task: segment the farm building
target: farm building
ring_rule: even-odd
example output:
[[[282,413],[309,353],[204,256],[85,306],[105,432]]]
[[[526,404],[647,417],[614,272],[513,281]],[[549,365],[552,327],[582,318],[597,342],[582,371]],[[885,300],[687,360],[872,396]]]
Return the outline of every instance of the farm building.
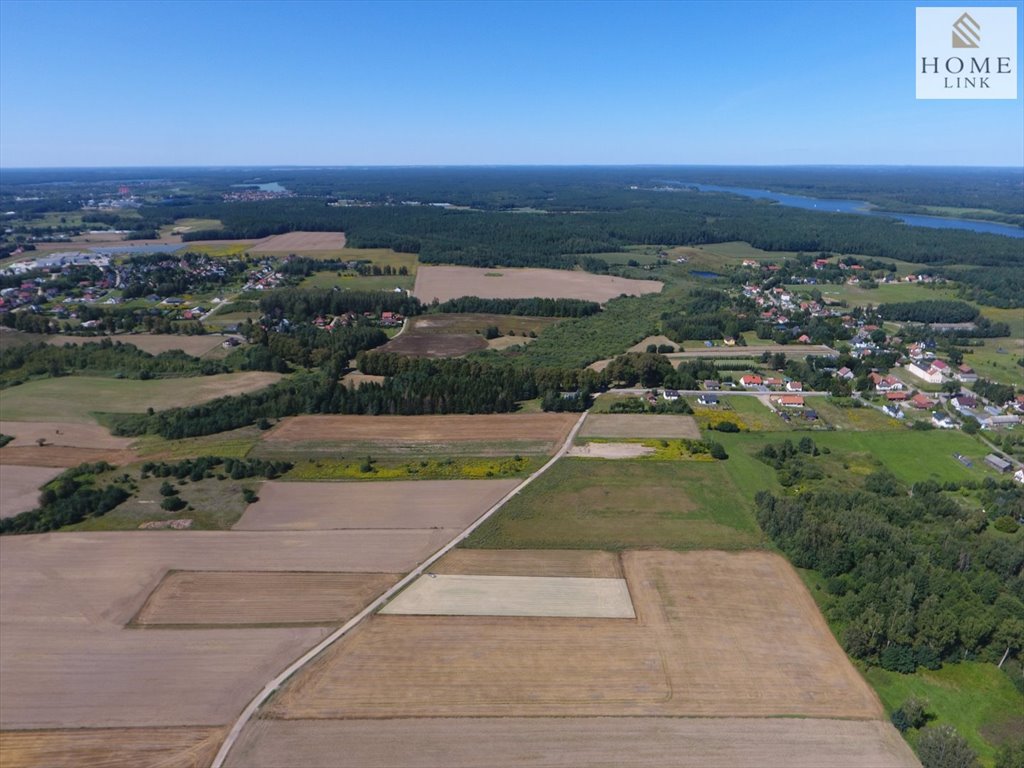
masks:
[[[804,398],[800,395],[782,395],[775,398],[773,398],[777,404],[783,407],[798,407],[802,408],[804,405]]]
[[[928,409],[934,406],[934,402],[922,393],[916,393],[910,400],[910,404],[915,408],[923,410]]]
[[[663,398],[667,401],[676,401],[680,399],[680,395],[679,391],[672,389],[665,389],[663,393]]]
[[[957,425],[948,415],[937,412],[932,413],[931,423],[936,427],[943,429],[954,429]]]
[[[752,374],[748,374],[740,378],[740,384],[745,387],[756,386],[763,386],[763,380],[760,375]]]
[[[994,454],[989,453],[985,458],[984,461],[992,468],[1001,473],[1009,472],[1012,468],[1010,462]]]
[[[719,399],[717,395],[705,393],[698,396],[697,402],[702,405],[719,405]]]

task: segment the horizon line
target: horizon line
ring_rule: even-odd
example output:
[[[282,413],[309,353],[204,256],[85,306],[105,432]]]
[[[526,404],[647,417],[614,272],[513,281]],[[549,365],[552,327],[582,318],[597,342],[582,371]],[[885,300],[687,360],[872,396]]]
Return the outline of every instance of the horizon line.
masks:
[[[756,164],[740,163],[575,163],[569,164],[547,163],[482,163],[388,164],[362,164],[340,165],[312,164],[308,165],[271,163],[267,164],[192,164],[164,165],[156,164],[77,166],[72,165],[0,166],[0,171],[62,171],[158,169],[221,170],[267,169],[280,171],[299,170],[360,170],[383,169],[488,169],[537,168],[561,169],[580,168],[812,168],[818,169],[841,168],[862,168],[979,169],[1024,170],[1024,165],[919,164],[873,163],[773,163]]]

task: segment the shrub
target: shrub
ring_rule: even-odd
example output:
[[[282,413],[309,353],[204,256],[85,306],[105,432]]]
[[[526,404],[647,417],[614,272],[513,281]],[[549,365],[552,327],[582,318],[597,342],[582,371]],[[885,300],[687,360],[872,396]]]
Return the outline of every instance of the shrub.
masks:
[[[978,764],[977,756],[963,737],[950,725],[922,729],[917,745],[919,758],[924,768],[977,768]]]
[[[168,497],[174,496],[178,494],[178,490],[167,481],[164,481],[159,488],[159,492],[161,496]]]
[[[993,523],[993,527],[1000,532],[1011,534],[1016,533],[1019,528],[1019,526],[1015,520],[1009,515],[998,517]]]
[[[248,504],[254,503],[259,500],[257,494],[252,489],[248,488],[242,488],[242,494],[244,501]]]
[[[722,421],[713,427],[718,431],[728,433],[736,433],[740,432],[740,428],[734,423],[730,421]]]
[[[163,510],[173,512],[183,509],[186,505],[186,502],[179,496],[169,496],[164,498],[160,505]]]

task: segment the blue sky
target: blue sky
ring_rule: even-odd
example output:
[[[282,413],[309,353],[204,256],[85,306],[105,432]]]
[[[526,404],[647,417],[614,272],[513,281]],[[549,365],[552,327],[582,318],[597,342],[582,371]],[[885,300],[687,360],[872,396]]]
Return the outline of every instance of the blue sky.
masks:
[[[215,165],[264,164],[323,165],[486,164],[905,164],[1024,165],[1024,101],[917,101],[914,92],[914,2],[714,2],[708,3],[430,2],[57,2],[2,0],[0,4],[0,166]],[[1018,26],[1024,18],[1020,3],[986,2],[977,5],[1018,5]]]

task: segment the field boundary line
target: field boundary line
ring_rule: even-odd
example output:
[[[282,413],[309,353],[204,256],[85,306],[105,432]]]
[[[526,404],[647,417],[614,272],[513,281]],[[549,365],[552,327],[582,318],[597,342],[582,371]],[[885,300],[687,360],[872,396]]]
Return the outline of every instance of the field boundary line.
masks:
[[[462,542],[520,492],[548,470],[567,453],[571,447],[589,412],[584,411],[571,430],[559,450],[540,468],[511,490],[444,546],[426,559],[342,626],[329,635],[295,661],[268,683],[261,690],[249,703],[233,725],[211,764],[211,768],[222,768],[229,754],[244,728],[258,710],[287,680],[357,626],[420,576],[432,565]]]

